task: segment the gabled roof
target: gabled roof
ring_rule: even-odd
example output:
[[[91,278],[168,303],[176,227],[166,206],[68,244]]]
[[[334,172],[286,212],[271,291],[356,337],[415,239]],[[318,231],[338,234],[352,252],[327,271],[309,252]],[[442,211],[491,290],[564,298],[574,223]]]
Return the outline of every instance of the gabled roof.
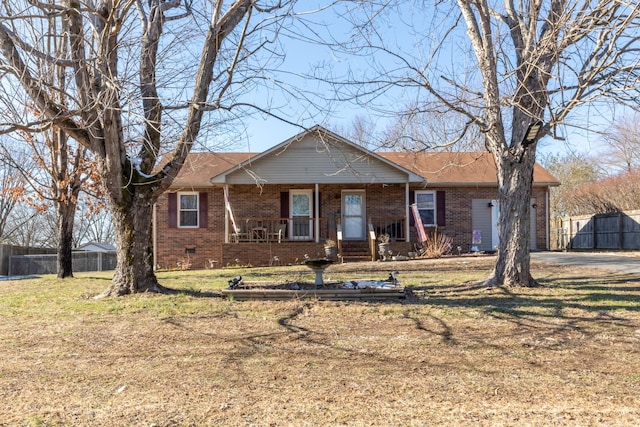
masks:
[[[407,152],[379,152],[378,154],[397,164],[409,169],[426,179],[430,186],[497,186],[497,179],[495,162],[490,152],[421,152],[417,153]],[[557,186],[561,183],[537,162],[534,166],[534,186]]]
[[[361,174],[354,177],[361,182],[384,182],[375,173],[383,170],[390,176],[402,177],[402,182],[427,183],[429,187],[478,186],[497,186],[496,166],[492,156],[489,152],[372,152],[320,126],[315,126],[261,153],[237,152],[211,153],[190,153],[183,167],[171,187],[186,189],[207,187],[214,183],[218,184],[249,177],[252,183],[264,178],[269,172],[278,171],[281,179],[264,180],[263,183],[298,183],[317,182],[318,176],[329,177],[335,182],[354,183],[353,169]],[[536,162],[534,166],[534,186],[558,186],[560,182]],[[309,136],[319,135],[323,145],[318,149],[309,144]],[[331,155],[331,162],[322,164],[314,156],[325,158]],[[346,159],[341,157],[341,151],[348,152],[352,158]],[[297,152],[303,149],[308,151],[302,155]],[[375,169],[374,173],[368,173],[369,169]],[[333,170],[322,170],[323,166]],[[304,166],[304,173],[299,172]],[[305,139],[307,146],[303,147]]]
[[[257,182],[273,184],[294,183],[396,183],[404,182],[423,183],[423,178],[410,170],[399,165],[318,125],[316,125],[253,157],[217,175],[212,175],[211,183],[237,183],[244,184]]]

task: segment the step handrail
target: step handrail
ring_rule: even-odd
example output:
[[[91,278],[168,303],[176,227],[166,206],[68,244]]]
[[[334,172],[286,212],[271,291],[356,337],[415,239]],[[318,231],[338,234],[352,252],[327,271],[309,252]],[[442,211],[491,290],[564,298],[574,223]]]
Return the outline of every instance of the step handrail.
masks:
[[[337,238],[336,236],[337,244],[337,252],[339,257],[342,257],[342,244],[343,240],[342,229],[341,223],[336,224],[337,228],[336,227],[337,233]]]
[[[371,261],[376,261],[376,253],[375,249],[376,245],[376,234],[372,223],[368,223],[369,237],[369,242],[371,258]]]

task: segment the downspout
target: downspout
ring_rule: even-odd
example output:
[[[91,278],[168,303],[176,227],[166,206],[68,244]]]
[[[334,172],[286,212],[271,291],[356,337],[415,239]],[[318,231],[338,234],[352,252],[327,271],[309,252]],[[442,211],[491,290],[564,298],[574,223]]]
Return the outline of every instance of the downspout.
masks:
[[[314,209],[315,225],[314,223],[315,228],[314,232],[315,236],[315,242],[318,243],[319,241],[320,222],[319,213],[320,212],[319,205],[319,184],[317,183],[315,184],[314,205]]]
[[[405,207],[405,240],[406,242],[410,242],[410,224],[409,217],[410,213],[409,208],[410,201],[409,197],[410,193],[409,188],[409,183],[408,180],[405,184],[405,202],[406,200]]]

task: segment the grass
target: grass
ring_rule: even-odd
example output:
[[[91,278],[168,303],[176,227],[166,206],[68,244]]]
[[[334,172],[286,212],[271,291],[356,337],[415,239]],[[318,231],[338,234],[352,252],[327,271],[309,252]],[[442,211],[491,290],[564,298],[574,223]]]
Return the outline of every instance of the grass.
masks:
[[[640,393],[640,279],[604,271],[534,264],[533,272],[544,286],[525,290],[477,287],[472,282],[488,275],[492,258],[464,258],[451,260],[333,265],[325,273],[325,279],[385,278],[389,269],[399,269],[402,284],[411,288],[414,296],[401,302],[365,303],[311,301],[239,302],[223,300],[216,296],[229,279],[241,273],[247,280],[313,280],[313,274],[303,266],[159,273],[161,284],[184,291],[171,296],[143,295],[95,300],[90,297],[104,290],[110,278],[107,274],[77,274],[75,279],[61,281],[50,277],[0,283],[0,426],[403,426],[448,425],[508,426],[599,425],[624,426],[640,424],[637,397]]]

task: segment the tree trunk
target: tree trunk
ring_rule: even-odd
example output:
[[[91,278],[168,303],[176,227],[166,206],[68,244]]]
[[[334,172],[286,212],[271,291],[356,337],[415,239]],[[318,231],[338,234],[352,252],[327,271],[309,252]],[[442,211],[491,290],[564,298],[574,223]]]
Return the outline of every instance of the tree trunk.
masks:
[[[532,149],[518,157],[511,155],[501,156],[495,160],[498,171],[499,189],[499,204],[500,212],[498,224],[498,230],[499,242],[497,258],[494,269],[486,281],[489,286],[538,286],[530,271],[530,206],[533,178],[533,166],[536,158]]]
[[[130,202],[122,202],[117,205],[112,203],[112,213],[116,237],[117,255],[117,264],[111,285],[101,296],[119,296],[142,292],[166,293],[170,291],[160,285],[154,272],[153,259],[152,232],[152,215],[153,203],[149,195],[139,195],[129,198]]]
[[[57,278],[61,279],[69,277],[73,277],[72,254],[73,246],[73,235],[74,221],[76,208],[75,204],[67,203],[57,203],[57,230],[58,236],[57,259]]]

